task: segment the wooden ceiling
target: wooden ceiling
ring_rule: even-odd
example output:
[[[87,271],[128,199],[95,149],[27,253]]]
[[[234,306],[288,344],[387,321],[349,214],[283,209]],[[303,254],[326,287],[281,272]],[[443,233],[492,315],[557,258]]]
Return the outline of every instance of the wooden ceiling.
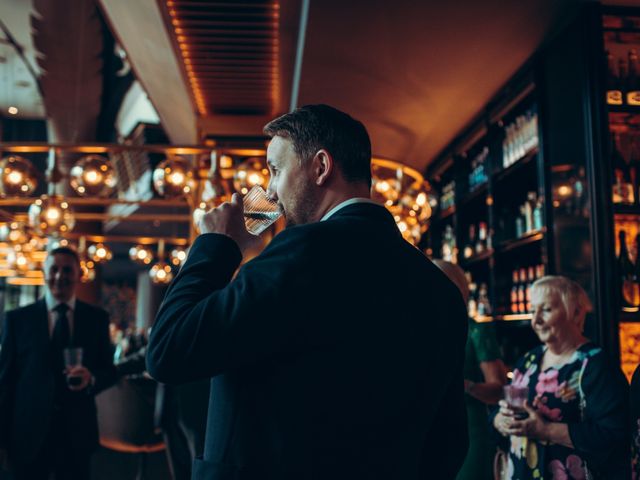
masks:
[[[199,116],[232,114],[237,115],[266,115],[275,113],[278,104],[279,88],[278,50],[279,38],[280,3],[268,0],[228,2],[213,1],[170,0],[161,3],[164,8],[190,88]]]
[[[422,171],[462,130],[532,54],[558,28],[573,9],[589,0],[458,0],[452,3],[438,0],[311,0],[306,23],[301,21],[305,0],[95,0],[115,37],[125,49],[134,72],[150,98],[172,143],[195,144],[208,137],[260,135],[264,124],[277,115],[289,111],[292,106],[310,103],[328,103],[344,110],[364,122],[371,135],[374,155],[401,161]],[[628,4],[640,5],[640,0],[621,0]]]

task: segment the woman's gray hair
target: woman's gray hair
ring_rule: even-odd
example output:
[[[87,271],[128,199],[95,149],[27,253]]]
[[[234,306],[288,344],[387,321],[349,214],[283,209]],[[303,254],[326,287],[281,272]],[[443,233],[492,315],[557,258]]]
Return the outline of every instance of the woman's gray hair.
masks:
[[[537,280],[532,284],[531,291],[531,298],[537,290],[551,291],[558,294],[564,306],[568,319],[578,319],[578,324],[581,330],[584,328],[584,322],[587,313],[592,311],[593,307],[592,303],[584,289],[576,282],[564,276],[552,275],[547,275]]]

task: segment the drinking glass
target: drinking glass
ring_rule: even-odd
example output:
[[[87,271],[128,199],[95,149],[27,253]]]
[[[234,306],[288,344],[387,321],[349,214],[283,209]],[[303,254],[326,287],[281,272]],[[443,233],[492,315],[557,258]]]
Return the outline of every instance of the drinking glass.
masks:
[[[83,354],[83,349],[78,347],[72,348],[66,348],[63,350],[65,367],[70,368],[78,366],[82,366]],[[67,375],[66,379],[69,386],[79,386],[82,381],[82,376],[75,376]]]
[[[264,189],[256,184],[243,198],[245,224],[248,231],[252,234],[257,236],[270,226],[281,216],[282,212],[276,203],[270,199]]]
[[[515,413],[515,419],[521,419],[526,418],[528,415],[524,407],[524,403],[528,398],[528,387],[524,387],[512,385],[507,385],[503,387],[504,397],[510,409],[512,409]]]

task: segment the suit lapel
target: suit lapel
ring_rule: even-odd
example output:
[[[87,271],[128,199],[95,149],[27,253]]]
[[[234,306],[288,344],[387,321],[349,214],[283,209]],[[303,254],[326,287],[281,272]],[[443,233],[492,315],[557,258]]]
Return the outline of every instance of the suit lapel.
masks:
[[[34,318],[38,319],[37,320],[36,329],[36,335],[46,344],[50,343],[49,316],[45,300],[46,299],[42,298],[36,302],[35,307],[35,313]]]

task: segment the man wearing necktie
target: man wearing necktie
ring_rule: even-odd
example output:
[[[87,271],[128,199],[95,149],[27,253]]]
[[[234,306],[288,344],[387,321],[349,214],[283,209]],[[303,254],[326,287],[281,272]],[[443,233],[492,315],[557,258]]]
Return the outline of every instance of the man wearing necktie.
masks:
[[[95,394],[115,383],[116,377],[108,328],[109,320],[105,311],[76,299],[75,290],[81,276],[79,259],[75,251],[65,246],[51,250],[44,264],[46,283],[45,296],[37,302],[6,313],[2,334],[2,345],[0,349],[0,460],[7,460],[16,480],[30,480],[49,479],[51,474],[57,480],[75,480],[88,479],[90,475],[90,456],[98,445],[98,435]],[[65,349],[82,348],[81,365],[65,367]]]

